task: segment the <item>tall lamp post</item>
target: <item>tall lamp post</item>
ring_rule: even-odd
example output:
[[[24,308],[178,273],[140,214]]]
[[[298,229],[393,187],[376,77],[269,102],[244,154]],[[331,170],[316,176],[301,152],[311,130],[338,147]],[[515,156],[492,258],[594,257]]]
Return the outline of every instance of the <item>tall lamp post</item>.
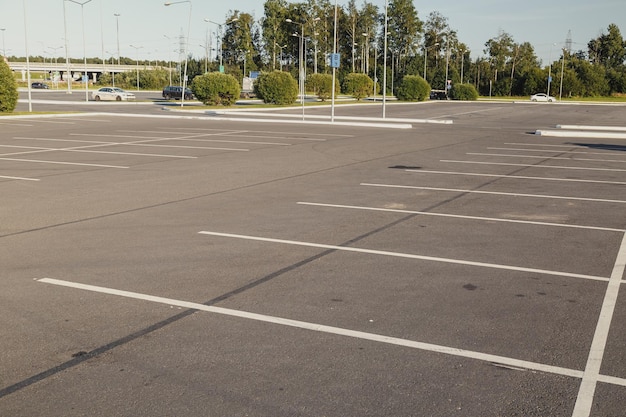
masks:
[[[552,43],[550,47],[549,62],[549,72],[547,84],[547,95],[549,96],[550,94],[552,77],[551,76],[551,72],[552,60],[551,62],[552,48],[554,46],[556,46],[556,43]]]
[[[187,79],[188,57],[188,50],[190,30],[192,11],[192,5],[191,0],[181,0],[183,1],[169,2],[164,3],[165,6],[167,6],[184,3],[189,3],[189,14],[187,32],[187,38],[185,44],[185,62],[183,80],[181,99],[181,107],[185,106],[184,105],[184,101],[186,92]]]
[[[424,76],[423,77],[425,81],[426,79],[427,61],[427,50],[435,47],[439,45],[438,41],[437,43],[434,44],[428,47],[424,44],[424,70],[423,72]]]
[[[301,29],[301,34],[293,34],[299,37],[299,70],[300,90],[302,109],[302,116],[304,120],[304,112],[305,90],[306,70],[305,55],[306,57],[305,48],[305,34],[304,28],[305,22],[296,22],[289,18],[284,21],[297,25],[300,25]],[[318,21],[320,20],[319,16],[312,21]]]
[[[239,20],[239,19],[240,18],[236,17],[231,20],[224,23],[218,23],[211,20],[207,18],[204,19],[205,22],[214,24],[218,26],[219,32],[219,42],[220,44],[218,48],[220,52],[220,69],[219,67],[220,72],[223,72],[223,26],[226,25],[230,24]]]
[[[122,15],[118,13],[113,14],[116,18],[116,25],[117,45],[117,53],[118,57],[117,61],[118,67],[120,64],[120,55],[119,36],[119,17]]]
[[[75,0],[64,0],[77,4],[81,6],[82,33],[83,39],[83,44],[84,66],[84,73],[83,78],[85,82],[85,101],[88,101],[88,82],[89,80],[87,72],[86,49],[85,36],[84,13],[84,5],[92,1],[93,0],[86,0],[82,2]]]
[[[67,94],[72,94],[71,86],[73,79],[71,72],[69,56],[68,43],[67,30],[66,7],[66,3],[67,2],[63,1],[64,28],[64,33],[65,35],[64,40],[65,44],[66,62],[66,68],[67,90]]]
[[[288,46],[287,44],[280,46],[282,45],[278,45],[275,41],[275,46],[279,47],[280,49],[280,69],[282,72],[283,68],[283,49]]]
[[[140,82],[139,81],[139,69],[138,60],[139,56],[138,53],[139,49],[143,48],[142,46],[138,46],[130,45],[130,47],[134,48],[136,51],[136,67],[137,85],[137,91],[139,91]]]
[[[289,18],[285,22],[296,24],[301,26],[301,31],[299,35],[295,32],[294,36],[299,36],[299,93],[301,98],[301,102],[303,109],[303,118],[304,116],[304,77],[303,52],[304,30],[304,23],[298,23]]]
[[[386,97],[387,75],[387,62],[388,40],[388,0],[385,0],[385,13],[384,18],[385,22],[384,27],[384,40],[383,63],[383,92],[382,115],[383,120],[386,115]]]
[[[5,39],[5,32],[6,28],[0,28],[1,33],[2,31],[3,48],[3,57],[6,57]]]

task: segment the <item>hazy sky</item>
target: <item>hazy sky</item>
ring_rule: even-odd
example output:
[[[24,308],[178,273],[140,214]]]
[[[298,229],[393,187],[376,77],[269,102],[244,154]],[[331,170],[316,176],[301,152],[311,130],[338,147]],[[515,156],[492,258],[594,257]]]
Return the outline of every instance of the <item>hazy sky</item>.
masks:
[[[117,53],[117,37],[116,20],[119,20],[119,42],[121,55],[141,59],[176,59],[179,46],[176,39],[188,28],[190,4],[192,8],[190,51],[195,57],[204,57],[207,31],[215,32],[217,26],[204,22],[205,18],[222,23],[230,9],[253,14],[257,18],[262,17],[264,0],[193,0],[165,7],[162,0],[92,0],[82,6],[69,0],[65,2],[69,56],[79,58],[83,56],[83,46],[81,8],[84,12],[86,52],[88,57],[104,56],[108,59]],[[573,50],[586,50],[587,42],[605,32],[609,24],[616,23],[626,39],[626,0],[446,0],[414,0],[418,15],[424,22],[432,11],[437,11],[447,18],[451,28],[457,31],[459,40],[470,47],[472,58],[484,56],[484,43],[502,31],[509,33],[517,43],[529,42],[534,46],[537,56],[546,64],[551,56],[556,61],[570,29]],[[64,0],[0,0],[0,29],[1,53],[5,48],[8,55],[25,56],[27,35],[29,55],[65,56]],[[384,12],[385,0],[369,0]],[[339,6],[347,4],[347,0],[338,1]],[[79,4],[88,0],[74,0]],[[357,5],[362,5],[363,0],[357,0]],[[116,19],[115,13],[122,15]]]

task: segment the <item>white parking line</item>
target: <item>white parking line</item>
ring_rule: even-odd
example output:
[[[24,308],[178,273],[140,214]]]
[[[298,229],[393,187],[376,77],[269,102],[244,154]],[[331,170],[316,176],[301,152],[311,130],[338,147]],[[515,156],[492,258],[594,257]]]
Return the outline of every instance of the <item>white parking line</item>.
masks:
[[[609,162],[626,163],[626,160],[599,159],[587,158],[579,158],[557,157],[543,156],[531,155],[509,154],[502,154],[494,153],[496,154],[488,153],[480,153],[468,152],[467,155],[486,156],[508,157],[529,158],[552,160],[584,161],[601,162]]]
[[[622,156],[625,154],[622,152],[598,152],[576,151],[555,150],[539,149],[510,148],[492,147],[487,147],[488,150],[504,150],[513,151],[536,152],[548,152],[566,154],[572,154],[595,155],[617,155]]]
[[[543,198],[569,200],[594,202],[615,203],[626,204],[626,200],[599,199],[579,197],[574,197],[550,195],[529,194],[517,193],[494,192],[478,190],[460,189],[444,188],[432,187],[412,186],[385,184],[361,183],[360,185],[366,186],[390,188],[415,189],[450,192],[469,193],[510,196],[517,197]]]
[[[293,132],[267,131],[255,130],[254,133],[259,133],[272,135],[268,137],[276,137],[276,135],[290,135],[294,135],[300,137],[304,135],[309,136],[318,136],[343,138],[351,138],[355,135],[323,133],[313,133]],[[201,128],[181,127],[169,127],[163,129],[183,130],[206,131],[216,131],[214,130],[225,131],[222,129]],[[229,131],[232,133],[236,133],[253,132],[248,131]],[[318,140],[306,137],[300,139],[314,140]]]
[[[527,164],[511,163],[499,163],[491,162],[473,161],[451,160],[440,160],[440,162],[451,163],[474,164],[486,165],[503,166],[514,166],[532,168],[562,169],[575,170],[605,171],[614,172],[626,172],[626,169],[601,168],[583,167],[562,166],[546,165]]]
[[[626,182],[614,181],[587,180],[581,179],[560,178],[550,177],[523,176],[513,175],[488,174],[482,173],[457,172],[445,171],[421,170],[413,169],[407,169],[406,172],[419,173],[435,174],[468,176],[491,177],[501,178],[506,179],[510,178],[515,179],[521,179],[538,180],[549,181],[572,182],[593,183],[617,185],[626,185]]]
[[[478,267],[523,272],[545,275],[549,275],[599,281],[609,281],[607,277],[548,270],[480,262],[412,254],[368,249],[345,246],[341,246],[299,241],[287,240],[235,234],[223,233],[206,231],[202,231],[198,234],[239,239],[284,244],[298,246],[302,246],[333,250],[386,256],[421,260]]]
[[[236,135],[225,134],[203,133],[198,133],[196,138],[186,138],[182,139],[178,138],[163,138],[166,140],[187,141],[202,142],[235,143],[263,145],[289,146],[292,144],[281,142],[271,142],[249,141],[243,141],[220,139],[208,139],[204,137],[224,136],[233,137],[256,137],[251,135],[242,135],[244,136]],[[135,133],[151,133],[174,134],[178,134],[181,132],[177,132],[143,131],[137,131],[121,130],[118,132]]]
[[[37,149],[33,151],[17,152],[5,154],[0,154],[0,156],[19,155],[48,152],[66,152],[89,153],[110,154],[130,156],[138,156],[161,157],[167,158],[190,159],[197,159],[197,157],[193,156],[172,155],[144,153],[121,152],[109,151],[102,151],[83,149],[84,148],[98,146],[105,146],[103,145],[100,144],[96,145],[82,147],[64,148],[55,148],[33,147],[27,146],[5,145],[0,145],[0,147],[22,148],[27,149]]]
[[[335,208],[339,208],[359,210],[385,212],[422,215],[427,216],[454,218],[470,220],[476,220],[490,222],[497,222],[522,224],[543,226],[593,230],[613,232],[625,233],[626,229],[609,228],[592,226],[577,225],[557,223],[520,220],[462,215],[457,215],[441,213],[417,211],[401,209],[394,209],[370,207],[332,204],[307,202],[298,202],[297,204],[302,205]]]
[[[98,167],[109,168],[127,169],[130,167],[125,166],[107,165],[99,164],[79,163],[52,161],[38,160],[24,159],[8,158],[0,157],[0,160],[23,162],[39,163],[50,164],[69,165],[84,166]]]
[[[612,273],[608,284],[599,318],[579,391],[573,414],[573,417],[585,417],[590,416],[596,387],[599,379],[602,362],[610,329],[611,322],[613,318],[621,283],[623,278],[626,267],[626,234],[625,234],[618,252]]]
[[[37,282],[133,299],[207,312],[283,326],[353,338],[409,348],[481,361],[504,366],[523,371],[528,370],[576,378],[582,378],[582,371],[506,357],[439,345],[365,332],[272,316],[243,311],[212,306],[191,302],[127,291],[48,278],[37,279]],[[626,385],[626,380],[612,377],[612,383],[620,385]]]
[[[40,179],[30,178],[19,177],[9,176],[4,176],[0,175],[0,178],[7,179],[16,180],[35,181],[40,181]]]

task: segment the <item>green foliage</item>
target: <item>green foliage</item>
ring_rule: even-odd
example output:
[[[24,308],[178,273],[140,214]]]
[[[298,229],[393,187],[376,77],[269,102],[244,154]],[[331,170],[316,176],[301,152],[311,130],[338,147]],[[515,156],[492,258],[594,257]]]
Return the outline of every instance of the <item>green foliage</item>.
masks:
[[[351,73],[347,74],[343,80],[343,85],[342,85],[344,93],[351,95],[359,101],[363,98],[369,96],[370,92],[373,92],[374,84],[373,86],[373,81],[368,75],[360,73]]]
[[[277,70],[261,73],[254,84],[254,93],[267,104],[278,104],[282,105],[295,103],[298,95],[298,85],[295,79],[289,73]]]
[[[235,103],[240,95],[241,88],[239,83],[235,77],[229,74],[224,74],[217,72],[213,72],[195,77],[190,87],[195,97],[206,105],[220,105],[229,106]]]
[[[478,99],[478,93],[474,86],[466,83],[467,84],[454,84],[451,89],[450,94],[452,99],[456,100],[460,100],[473,101]]]
[[[307,77],[306,86],[307,91],[313,91],[318,97],[322,102],[332,97],[332,86],[333,80],[331,74],[321,74],[311,74]],[[336,80],[335,87],[335,94],[338,95],[340,91],[339,84]]]
[[[3,59],[0,59],[0,112],[13,112],[17,105],[18,97],[17,85],[14,76],[7,63],[5,63]]]
[[[169,71],[165,69],[157,69],[153,70],[139,70],[139,85],[140,89],[153,90],[159,90],[168,85],[169,85]],[[116,87],[127,89],[137,89],[137,71],[126,71],[128,72],[116,73],[114,76],[114,82]],[[98,79],[97,85],[104,86],[108,86],[113,84],[113,74],[109,73],[102,73]],[[172,75],[175,76],[177,72],[173,72]]]
[[[431,88],[430,86],[422,77],[414,75],[407,75],[402,79],[397,87],[395,93],[398,99],[404,101],[425,101],[429,96]]]

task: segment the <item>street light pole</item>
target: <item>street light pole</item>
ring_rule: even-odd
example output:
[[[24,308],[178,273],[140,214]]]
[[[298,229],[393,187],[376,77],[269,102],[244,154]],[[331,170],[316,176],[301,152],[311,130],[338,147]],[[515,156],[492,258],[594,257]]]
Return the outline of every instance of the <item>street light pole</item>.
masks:
[[[6,57],[5,39],[5,32],[6,28],[0,28],[0,31],[2,31],[3,49],[3,57]]]
[[[425,43],[424,46],[424,75],[423,77],[425,81],[426,79],[427,61],[427,50],[435,47],[439,45],[439,43],[438,42],[428,47],[426,47]]]
[[[218,26],[219,32],[219,41],[220,45],[218,49],[219,49],[220,53],[220,72],[222,72],[223,68],[223,26],[238,21],[239,19],[240,18],[236,17],[231,20],[221,24],[213,21],[206,18],[204,20],[205,22],[212,23]]]
[[[139,79],[139,74],[138,57],[139,59],[138,50],[144,47],[140,46],[137,46],[131,45],[129,46],[133,48],[136,50],[136,66],[137,84],[137,90],[139,93],[139,88],[140,84]]]
[[[85,81],[85,101],[88,101],[88,82],[89,80],[87,72],[86,51],[85,35],[84,14],[84,5],[92,1],[93,0],[88,0],[81,2],[74,0],[64,0],[77,4],[81,6],[82,33],[83,35],[83,44],[84,66],[84,75],[83,77]]]
[[[119,35],[119,17],[122,16],[118,13],[113,14],[116,18],[116,28],[117,40],[117,44],[118,66],[120,65],[120,54]]]
[[[72,82],[73,78],[71,74],[71,71],[69,57],[68,42],[67,33],[66,10],[66,3],[67,2],[63,1],[64,28],[64,32],[65,36],[64,39],[65,43],[66,61],[66,68],[67,90],[67,94],[72,94],[71,87]]]
[[[24,33],[26,57],[27,69],[27,77],[28,99],[28,104],[29,112],[32,112],[31,78],[30,75],[30,64],[28,48],[28,44],[27,15],[26,0],[23,0],[24,27]]]
[[[185,3],[189,3],[189,13],[187,33],[187,38],[185,44],[185,63],[183,81],[182,87],[181,102],[181,107],[185,106],[184,105],[184,101],[186,92],[187,79],[188,59],[188,54],[189,40],[190,30],[192,11],[192,5],[191,0],[182,0],[184,1],[168,2],[164,3],[165,6],[169,6],[171,5]]]
[[[384,49],[383,56],[384,54],[383,65],[383,95],[382,114],[382,118],[385,119],[386,109],[386,94],[387,72],[387,50],[388,46],[387,45],[388,41],[387,36],[388,38],[388,0],[385,0],[385,13],[384,20],[385,18],[384,31]]]

